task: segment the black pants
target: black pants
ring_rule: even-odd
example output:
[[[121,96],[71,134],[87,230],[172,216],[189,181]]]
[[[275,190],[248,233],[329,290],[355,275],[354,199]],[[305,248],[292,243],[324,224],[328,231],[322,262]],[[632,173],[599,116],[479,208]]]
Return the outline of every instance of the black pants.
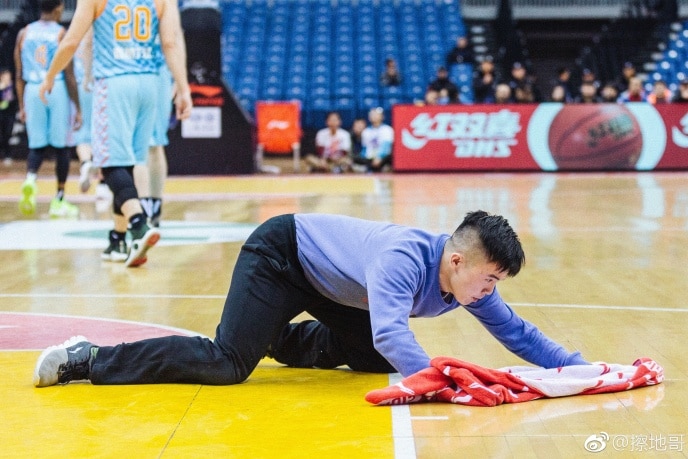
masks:
[[[276,360],[291,366],[330,368],[344,364],[357,371],[388,373],[396,371],[373,347],[369,312],[335,303],[319,294],[307,281],[297,257],[294,216],[286,215],[273,218],[258,227],[243,245],[235,267],[220,323],[214,340],[198,337],[163,337],[99,349],[92,368],[91,381],[95,384],[193,383],[213,385],[236,384],[246,379],[269,350]],[[288,322],[305,310],[318,320],[292,324]]]

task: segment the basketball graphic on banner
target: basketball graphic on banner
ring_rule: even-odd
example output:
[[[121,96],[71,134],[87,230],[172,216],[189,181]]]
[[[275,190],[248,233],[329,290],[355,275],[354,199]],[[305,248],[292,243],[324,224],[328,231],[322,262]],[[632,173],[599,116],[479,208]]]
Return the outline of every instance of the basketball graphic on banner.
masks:
[[[594,105],[566,105],[553,117],[548,134],[548,145],[553,159],[559,170],[594,169],[635,169],[643,148],[643,135],[638,122],[632,112],[623,105],[607,104]]]

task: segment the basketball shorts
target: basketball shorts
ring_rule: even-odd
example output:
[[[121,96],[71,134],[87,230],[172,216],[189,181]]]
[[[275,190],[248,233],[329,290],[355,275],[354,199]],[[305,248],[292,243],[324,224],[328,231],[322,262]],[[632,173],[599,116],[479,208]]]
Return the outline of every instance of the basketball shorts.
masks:
[[[52,92],[46,93],[47,105],[39,98],[39,90],[40,84],[34,83],[26,83],[24,97],[24,103],[26,118],[26,128],[29,148],[33,149],[46,147],[50,145],[56,148],[62,148],[66,146],[68,132],[71,128],[70,119],[70,101],[64,80],[55,80]]]
[[[93,92],[92,129],[91,133],[93,156],[93,164],[98,167],[107,167],[130,166],[147,163],[148,150],[153,131],[157,109],[157,91],[153,91],[158,80],[156,74],[130,74],[96,79]]]
[[[155,122],[153,134],[151,139],[150,146],[166,146],[170,143],[167,134],[169,129],[171,112],[173,104],[172,97],[173,84],[169,71],[162,71],[158,76],[158,83],[155,84],[158,91],[158,109]]]

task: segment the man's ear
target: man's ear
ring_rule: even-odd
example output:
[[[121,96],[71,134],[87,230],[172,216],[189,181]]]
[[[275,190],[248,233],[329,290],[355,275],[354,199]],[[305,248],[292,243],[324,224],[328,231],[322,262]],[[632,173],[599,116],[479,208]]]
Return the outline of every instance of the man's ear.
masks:
[[[466,259],[464,254],[460,252],[453,252],[450,257],[450,261],[452,265],[452,267],[456,268],[461,265],[465,263]]]

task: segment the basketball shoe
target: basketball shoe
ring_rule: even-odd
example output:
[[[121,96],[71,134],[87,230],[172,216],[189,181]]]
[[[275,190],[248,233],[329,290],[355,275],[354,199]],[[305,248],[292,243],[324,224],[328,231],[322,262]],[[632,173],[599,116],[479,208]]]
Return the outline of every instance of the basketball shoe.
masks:
[[[111,230],[109,234],[109,245],[101,254],[101,259],[114,262],[123,262],[127,260],[128,256],[127,244],[123,237],[116,236],[115,231]]]
[[[25,215],[31,215],[35,212],[36,208],[36,203],[37,185],[35,179],[28,178],[23,182],[21,190],[22,194],[20,199],[19,206],[20,211]]]
[[[136,267],[144,264],[147,260],[147,251],[155,245],[160,238],[160,231],[156,228],[152,228],[146,224],[144,224],[138,231],[131,231],[132,237],[128,258],[126,259],[125,266],[130,267]]]
[[[72,381],[83,380],[88,380],[95,355],[98,349],[83,336],[75,336],[61,344],[49,347],[42,352],[37,361],[33,377],[33,383],[35,387],[44,387],[59,384],[66,384]]]
[[[49,213],[50,217],[56,218],[71,217],[77,217],[79,213],[78,207],[70,203],[63,199],[53,198],[50,204]]]

